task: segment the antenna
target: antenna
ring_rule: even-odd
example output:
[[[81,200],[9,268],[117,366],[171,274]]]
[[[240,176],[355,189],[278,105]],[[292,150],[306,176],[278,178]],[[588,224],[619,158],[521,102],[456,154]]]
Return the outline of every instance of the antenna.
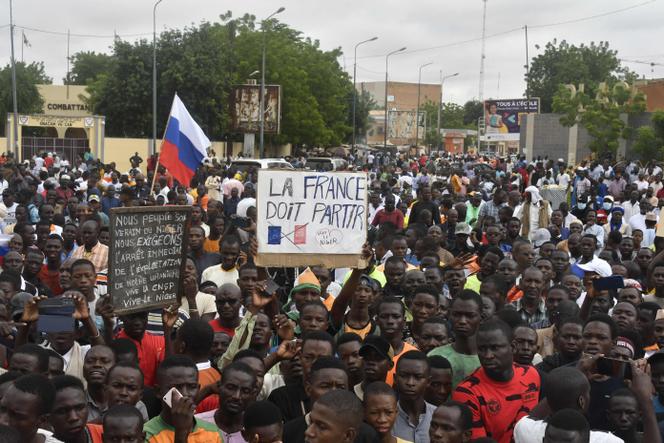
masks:
[[[479,102],[483,103],[484,84],[485,54],[486,32],[486,20],[487,0],[483,0],[483,8],[482,31],[481,58],[480,70],[479,91]]]

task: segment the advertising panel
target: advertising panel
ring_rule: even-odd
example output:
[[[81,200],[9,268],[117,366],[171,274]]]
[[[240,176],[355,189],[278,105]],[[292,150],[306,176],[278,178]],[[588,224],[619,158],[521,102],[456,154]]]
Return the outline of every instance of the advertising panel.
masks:
[[[260,85],[253,85],[247,84],[233,87],[231,94],[231,109],[232,127],[233,131],[243,133],[260,133]],[[280,92],[280,85],[265,85],[265,111],[264,132],[267,134],[276,134],[280,132],[280,113],[281,109]]]
[[[539,108],[540,102],[539,98],[532,98],[528,99],[523,98],[519,99],[488,100],[484,101],[484,105],[485,127],[484,132],[481,136],[481,140],[486,142],[517,141],[520,139],[520,126],[522,115],[530,113],[539,113]]]

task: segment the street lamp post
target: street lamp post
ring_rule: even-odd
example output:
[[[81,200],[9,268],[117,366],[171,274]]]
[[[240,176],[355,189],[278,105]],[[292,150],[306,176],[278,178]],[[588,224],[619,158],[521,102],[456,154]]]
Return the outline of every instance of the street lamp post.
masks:
[[[404,51],[406,50],[406,46],[399,49],[391,52],[386,55],[385,83],[385,89],[384,106],[385,110],[384,121],[384,150],[386,150],[387,146],[388,119],[388,70],[389,66],[388,64],[390,56]]]
[[[164,0],[157,0],[154,5],[153,10],[153,52],[152,87],[152,124],[152,154],[154,155],[156,152],[157,121],[157,87],[156,44],[156,12],[157,6]]]
[[[356,62],[357,58],[357,49],[360,45],[377,40],[379,37],[372,37],[372,38],[362,41],[356,44],[354,48],[354,56],[353,79],[353,92],[352,115],[352,124],[353,128],[352,137],[352,144],[351,148],[354,148],[356,143],[356,70],[357,66]]]
[[[265,82],[266,60],[266,48],[265,29],[264,25],[266,21],[285,10],[285,7],[281,7],[261,22],[262,44],[262,56],[261,79],[259,104],[260,112],[260,127],[259,150],[260,158],[264,158],[264,136],[265,102]]]
[[[446,79],[458,76],[459,74],[458,72],[447,76],[442,76],[442,69],[440,72],[441,80],[440,101],[438,109],[437,124],[437,134],[440,138],[441,124],[441,112],[443,104],[443,86]],[[438,148],[441,148],[442,143],[441,141]]]
[[[429,62],[420,66],[419,69],[418,78],[417,101],[416,116],[415,123],[416,129],[415,146],[418,147],[419,133],[419,113],[420,101],[421,83],[421,79],[422,69],[425,67],[433,64],[433,62]]]
[[[15,64],[14,41],[13,7],[13,0],[10,0],[9,4],[10,8],[10,34],[11,56],[11,67],[12,89],[13,113],[13,120],[12,124],[13,128],[13,134],[11,142],[11,148],[15,156],[15,160],[17,161],[19,157],[18,130],[18,120],[17,97],[17,91],[16,68]]]

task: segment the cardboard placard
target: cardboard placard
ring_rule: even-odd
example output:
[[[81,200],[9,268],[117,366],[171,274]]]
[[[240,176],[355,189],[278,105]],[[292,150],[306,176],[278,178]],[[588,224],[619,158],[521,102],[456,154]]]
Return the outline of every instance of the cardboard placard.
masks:
[[[367,191],[369,182],[366,173],[296,171],[263,169],[258,171],[257,198],[257,230],[258,252],[256,263],[260,266],[282,266],[293,267],[317,265],[332,267],[356,267],[362,265],[361,254],[367,235]]]
[[[184,270],[191,214],[191,206],[166,206],[158,207],[112,208],[110,214],[110,228],[111,238],[109,255],[108,288],[116,314],[121,314],[148,310],[169,305],[176,301],[178,293],[181,289],[181,276]]]

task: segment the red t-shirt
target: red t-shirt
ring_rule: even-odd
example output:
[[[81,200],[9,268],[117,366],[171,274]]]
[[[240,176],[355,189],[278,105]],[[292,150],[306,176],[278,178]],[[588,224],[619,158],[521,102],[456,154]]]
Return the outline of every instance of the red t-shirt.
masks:
[[[541,384],[539,374],[534,367],[513,364],[514,376],[509,382],[499,382],[489,378],[482,367],[478,368],[461,383],[457,387],[453,393],[453,400],[466,404],[470,407],[473,416],[472,439],[488,436],[500,443],[510,443],[515,425],[518,420],[529,413],[538,403]]]
[[[156,381],[156,373],[159,363],[164,359],[165,347],[165,341],[163,336],[153,334],[149,332],[145,332],[142,340],[139,342],[128,336],[123,329],[116,335],[116,338],[125,338],[131,340],[135,345],[138,351],[139,366],[144,376],[144,386],[153,387]]]
[[[228,328],[221,325],[218,318],[210,321],[209,324],[213,329],[214,332],[223,332],[229,335],[231,338],[234,337],[235,331],[236,330],[232,328]]]
[[[59,270],[55,271],[50,271],[46,265],[43,265],[38,274],[38,279],[46,286],[51,290],[54,296],[60,295],[64,292],[60,284],[60,274]]]
[[[391,212],[387,212],[383,208],[376,213],[372,222],[372,226],[377,226],[386,222],[389,222],[395,225],[397,229],[402,229],[404,221],[404,215],[400,210],[396,209]]]

